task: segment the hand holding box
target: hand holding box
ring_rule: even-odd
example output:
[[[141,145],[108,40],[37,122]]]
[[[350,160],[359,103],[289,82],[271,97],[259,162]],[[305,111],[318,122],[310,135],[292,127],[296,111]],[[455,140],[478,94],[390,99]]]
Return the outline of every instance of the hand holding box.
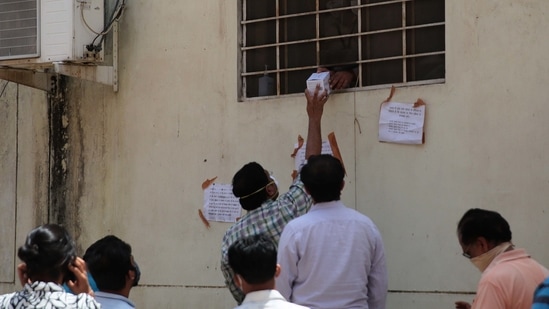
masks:
[[[324,92],[322,91],[326,90],[327,94],[330,94],[331,90],[329,82],[330,74],[329,72],[320,72],[318,73],[313,73],[307,80],[307,89],[313,94],[316,89],[317,85],[320,85],[320,88],[319,93]]]

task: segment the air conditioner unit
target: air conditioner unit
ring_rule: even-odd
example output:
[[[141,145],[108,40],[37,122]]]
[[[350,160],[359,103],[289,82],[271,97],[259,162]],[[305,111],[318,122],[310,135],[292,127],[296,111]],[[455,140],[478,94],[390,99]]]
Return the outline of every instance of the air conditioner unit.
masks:
[[[12,1],[0,0],[0,65],[24,63],[79,62],[99,62],[103,60],[103,54],[94,50],[89,51],[86,47],[95,40],[96,44],[102,41],[99,35],[104,29],[104,0],[22,0]]]

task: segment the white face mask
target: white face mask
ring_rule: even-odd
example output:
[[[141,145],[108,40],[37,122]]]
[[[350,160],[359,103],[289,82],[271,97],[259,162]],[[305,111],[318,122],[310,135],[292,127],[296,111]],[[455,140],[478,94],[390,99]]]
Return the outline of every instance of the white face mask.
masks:
[[[496,256],[506,251],[509,247],[514,246],[509,242],[505,242],[493,248],[489,251],[484,253],[484,254],[478,256],[470,259],[471,263],[473,263],[482,273],[486,269]]]

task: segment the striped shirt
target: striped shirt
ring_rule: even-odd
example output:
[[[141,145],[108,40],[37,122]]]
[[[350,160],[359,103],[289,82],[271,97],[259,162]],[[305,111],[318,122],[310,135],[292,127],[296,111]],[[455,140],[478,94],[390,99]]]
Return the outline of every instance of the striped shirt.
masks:
[[[259,208],[248,212],[237,222],[227,230],[223,238],[222,246],[221,269],[227,285],[236,301],[240,304],[244,298],[244,295],[234,282],[234,274],[228,263],[228,249],[232,243],[239,239],[250,236],[264,233],[271,237],[273,241],[277,244],[281,234],[286,224],[293,219],[306,213],[312,205],[312,198],[305,192],[303,184],[298,178],[290,187],[288,192],[280,196],[274,201],[269,200],[264,202]]]
[[[549,277],[545,279],[545,281],[538,286],[535,292],[534,297],[532,308],[533,309],[549,309]]]

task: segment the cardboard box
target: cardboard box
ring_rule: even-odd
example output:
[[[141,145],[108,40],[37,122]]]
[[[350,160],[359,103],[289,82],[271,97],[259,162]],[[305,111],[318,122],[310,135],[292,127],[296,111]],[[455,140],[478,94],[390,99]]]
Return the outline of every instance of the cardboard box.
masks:
[[[331,91],[329,82],[330,74],[329,72],[321,72],[319,73],[313,73],[307,80],[307,89],[313,94],[316,89],[317,85],[320,85],[320,88],[319,93],[322,93],[325,89],[329,95]]]

